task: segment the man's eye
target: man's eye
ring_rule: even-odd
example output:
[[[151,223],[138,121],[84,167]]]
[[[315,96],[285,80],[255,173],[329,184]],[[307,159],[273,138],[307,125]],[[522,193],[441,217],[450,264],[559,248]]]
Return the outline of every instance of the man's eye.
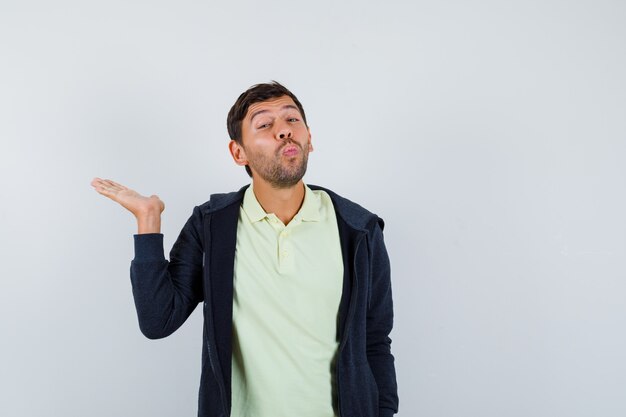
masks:
[[[261,129],[269,126],[269,123],[264,123],[266,124],[261,124],[263,125],[258,126],[258,129]]]
[[[288,121],[295,122],[299,121],[299,119],[295,118],[289,118]]]

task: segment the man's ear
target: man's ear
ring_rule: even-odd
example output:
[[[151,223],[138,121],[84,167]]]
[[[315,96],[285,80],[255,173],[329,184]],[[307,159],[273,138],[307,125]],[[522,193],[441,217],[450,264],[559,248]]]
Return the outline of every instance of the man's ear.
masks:
[[[248,161],[243,146],[234,140],[229,141],[229,150],[233,159],[236,164],[242,166],[247,165]]]

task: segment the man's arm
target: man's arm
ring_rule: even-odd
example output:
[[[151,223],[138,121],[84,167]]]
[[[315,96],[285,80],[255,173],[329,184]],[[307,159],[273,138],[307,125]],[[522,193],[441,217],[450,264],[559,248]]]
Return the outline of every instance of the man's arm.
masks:
[[[393,326],[393,308],[390,273],[390,264],[383,238],[382,227],[382,220],[375,225],[369,239],[371,284],[371,289],[367,315],[367,355],[369,364],[377,384],[379,392],[379,417],[389,417],[398,411],[397,385],[393,355],[390,348],[391,340],[389,336]]]
[[[181,326],[193,311],[199,302],[203,300],[202,274],[203,266],[203,247],[201,238],[202,224],[201,214],[198,207],[194,207],[193,213],[184,226],[172,248],[169,262],[164,258],[163,234],[159,233],[134,234],[135,257],[131,262],[130,272],[133,295],[138,316],[140,329],[145,336],[151,339],[167,337]]]
[[[91,184],[97,192],[116,202],[131,212],[137,220],[138,234],[134,235],[135,257],[131,262],[130,273],[134,299],[141,331],[146,337],[154,339],[168,336],[182,325],[203,298],[202,277],[203,253],[202,236],[202,220],[199,208],[195,207],[191,216],[183,228],[170,253],[170,262],[164,258],[163,236],[160,232],[161,216],[165,206],[156,194],[146,197],[133,190],[111,180],[95,177]]]

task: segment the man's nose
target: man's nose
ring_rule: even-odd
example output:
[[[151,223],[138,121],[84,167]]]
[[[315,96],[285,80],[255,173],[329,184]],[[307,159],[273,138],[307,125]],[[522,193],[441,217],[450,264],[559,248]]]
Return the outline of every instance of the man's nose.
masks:
[[[289,139],[292,137],[292,132],[288,125],[284,125],[279,128],[279,129],[276,134],[277,138],[282,140]]]

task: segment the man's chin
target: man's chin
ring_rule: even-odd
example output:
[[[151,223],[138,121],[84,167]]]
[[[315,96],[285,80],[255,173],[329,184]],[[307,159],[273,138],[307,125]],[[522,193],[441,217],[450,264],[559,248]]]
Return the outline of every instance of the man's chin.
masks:
[[[276,188],[283,189],[290,188],[298,184],[302,179],[306,172],[306,168],[303,172],[292,175],[281,176],[277,178],[273,178],[269,182]]]

